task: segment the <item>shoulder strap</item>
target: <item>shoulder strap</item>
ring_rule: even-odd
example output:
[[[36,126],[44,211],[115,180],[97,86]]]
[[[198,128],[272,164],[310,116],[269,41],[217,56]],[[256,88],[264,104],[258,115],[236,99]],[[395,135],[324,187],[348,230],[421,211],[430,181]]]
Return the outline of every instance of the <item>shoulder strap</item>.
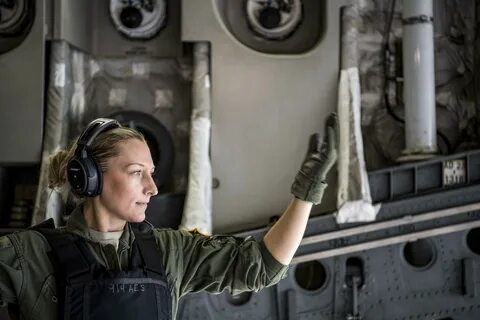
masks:
[[[156,278],[159,276],[165,276],[164,268],[162,262],[162,253],[159,248],[156,242],[153,233],[153,229],[146,232],[142,232],[135,228],[132,229],[135,235],[135,243],[137,244],[144,263],[144,269],[146,272],[148,277]]]
[[[82,245],[80,242],[85,241],[77,236],[55,229],[34,228],[34,230],[38,231],[46,238],[52,249],[51,256],[51,260],[56,272],[58,272],[58,277],[63,277],[67,283],[68,282],[81,275],[88,275],[92,269],[92,265],[97,264],[86,246]]]
[[[29,229],[37,230],[38,229],[55,229],[55,225],[54,220],[53,218],[48,218],[50,219],[45,220],[38,224],[30,227]]]

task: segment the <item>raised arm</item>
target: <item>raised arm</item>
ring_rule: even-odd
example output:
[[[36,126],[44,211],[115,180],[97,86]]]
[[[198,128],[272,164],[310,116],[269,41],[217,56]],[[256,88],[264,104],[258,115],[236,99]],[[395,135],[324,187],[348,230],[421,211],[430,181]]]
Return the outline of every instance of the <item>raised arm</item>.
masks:
[[[320,204],[324,191],[327,186],[325,182],[327,174],[335,163],[337,158],[338,138],[338,124],[336,114],[331,114],[327,120],[325,130],[325,138],[322,144],[319,134],[315,134],[311,136],[307,155],[300,169],[295,178],[291,191],[295,197],[280,218],[264,237],[264,241],[265,245],[272,255],[282,264],[288,265],[291,261],[302,240],[311,210],[313,204]]]

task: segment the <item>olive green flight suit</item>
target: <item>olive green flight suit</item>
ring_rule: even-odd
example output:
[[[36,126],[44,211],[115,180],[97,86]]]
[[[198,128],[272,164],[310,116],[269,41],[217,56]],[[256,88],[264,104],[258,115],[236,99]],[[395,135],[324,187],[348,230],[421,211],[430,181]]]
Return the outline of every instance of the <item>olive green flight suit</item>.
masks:
[[[162,258],[172,298],[172,313],[175,320],[179,298],[188,293],[203,290],[216,294],[227,288],[234,294],[246,291],[258,291],[263,288],[275,284],[286,276],[288,267],[278,262],[265,247],[263,241],[257,242],[251,238],[246,239],[229,236],[207,236],[197,233],[167,229],[154,229],[154,235],[157,243],[163,254]],[[0,301],[2,305],[11,304],[18,305],[21,319],[57,319],[57,302],[55,279],[52,266],[47,254],[50,250],[50,246],[42,235],[36,231],[28,230],[5,236],[0,238]],[[89,234],[88,227],[82,213],[82,205],[75,209],[63,231],[73,233],[84,238],[100,263],[110,269],[121,270],[128,267],[134,234],[128,224],[119,241],[117,252],[112,244],[102,245],[93,241]]]

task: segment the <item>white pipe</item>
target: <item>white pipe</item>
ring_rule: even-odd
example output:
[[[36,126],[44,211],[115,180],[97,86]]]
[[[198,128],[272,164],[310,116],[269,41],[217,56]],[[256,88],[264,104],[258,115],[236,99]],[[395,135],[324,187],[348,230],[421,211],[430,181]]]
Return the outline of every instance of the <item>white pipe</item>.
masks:
[[[189,172],[188,187],[181,224],[179,228],[188,230],[195,229],[203,233],[208,234],[212,234],[212,171],[209,154],[210,145],[211,113],[210,72],[209,70],[210,58],[210,53],[209,44],[205,42],[199,42],[194,44],[193,62],[192,103],[190,146]]]
[[[437,152],[436,129],[435,96],[434,65],[433,13],[433,0],[403,0],[403,55],[404,85],[406,149],[402,152],[407,155],[412,154],[429,154]]]

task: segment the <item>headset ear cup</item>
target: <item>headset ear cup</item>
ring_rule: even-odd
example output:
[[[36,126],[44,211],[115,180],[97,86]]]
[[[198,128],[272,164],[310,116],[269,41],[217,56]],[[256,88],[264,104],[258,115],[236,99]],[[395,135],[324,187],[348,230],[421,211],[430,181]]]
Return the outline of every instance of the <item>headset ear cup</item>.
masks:
[[[75,158],[70,161],[67,167],[67,178],[71,186],[74,193],[80,196],[94,197],[100,194],[102,189],[102,174],[97,163],[93,159],[88,157],[89,158],[81,159]]]
[[[95,159],[91,158],[91,161],[95,169],[94,168],[96,176],[94,184],[94,189],[92,185],[93,194],[92,192],[92,197],[95,196],[99,195],[101,193],[103,186],[103,175],[101,169],[99,165]]]
[[[100,194],[101,188],[101,181],[100,180],[98,167],[95,161],[90,157],[86,157],[88,158],[83,159],[83,162],[85,170],[87,183],[84,196],[90,197],[94,197]]]
[[[71,160],[69,162],[67,166],[67,179],[71,187],[73,192],[78,195],[81,196],[85,195],[87,189],[86,188],[88,184],[88,178],[83,161],[75,157]]]

